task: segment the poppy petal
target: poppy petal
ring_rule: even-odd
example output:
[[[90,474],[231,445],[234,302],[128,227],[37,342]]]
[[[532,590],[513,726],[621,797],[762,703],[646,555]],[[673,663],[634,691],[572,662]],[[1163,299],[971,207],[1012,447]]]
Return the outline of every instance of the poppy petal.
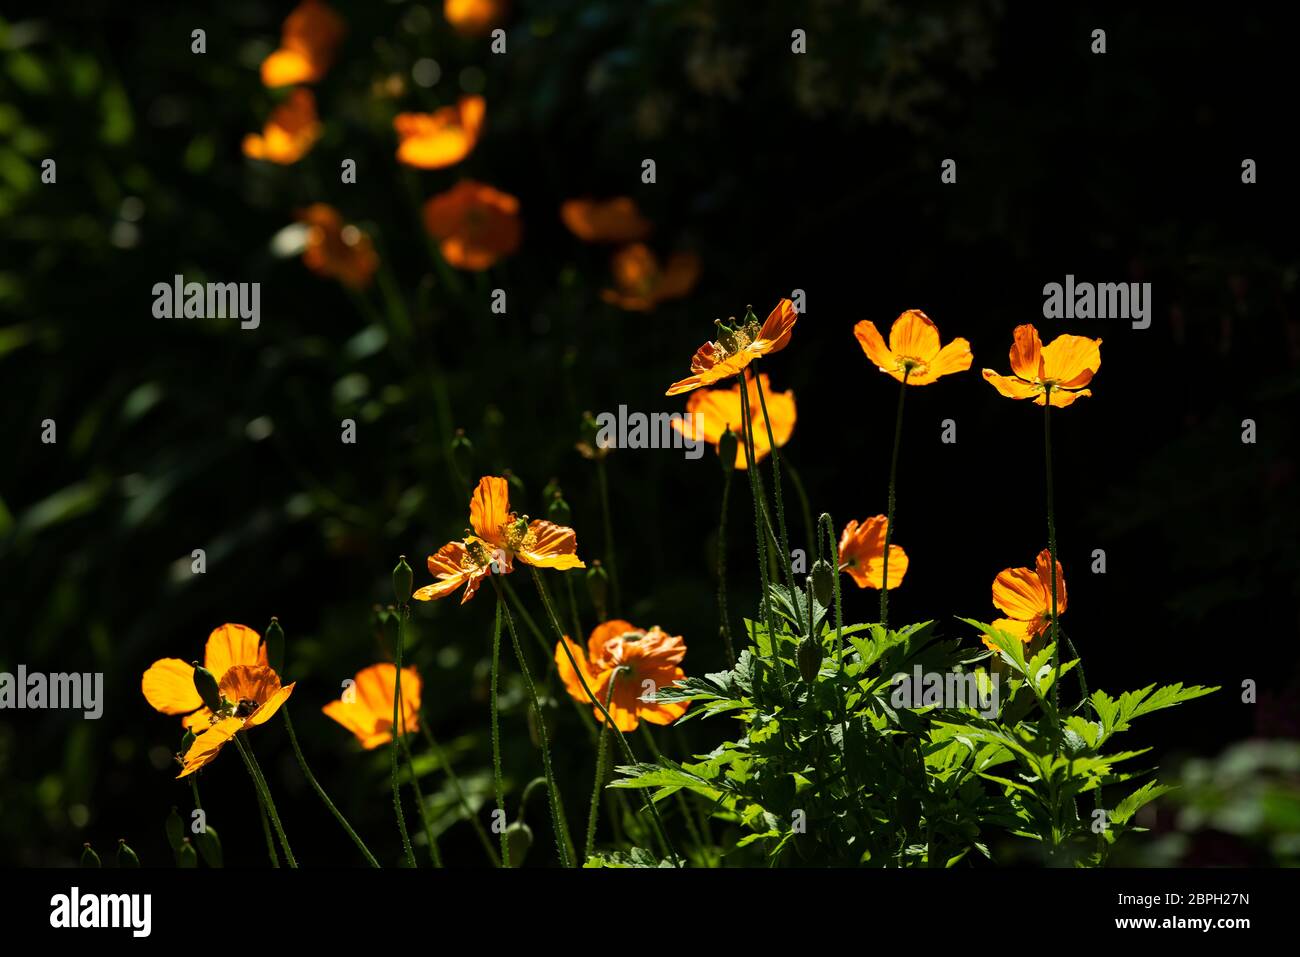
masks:
[[[142,676],[141,690],[148,703],[156,710],[169,715],[187,714],[201,707],[203,702],[194,685],[194,669],[191,664],[175,658],[166,658],[154,662]]]

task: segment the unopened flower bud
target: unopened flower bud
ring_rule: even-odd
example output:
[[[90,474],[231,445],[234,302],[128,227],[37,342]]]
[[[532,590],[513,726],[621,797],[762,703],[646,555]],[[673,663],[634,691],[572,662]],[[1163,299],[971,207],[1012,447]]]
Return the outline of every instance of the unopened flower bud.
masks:
[[[277,618],[273,616],[266,630],[265,639],[266,652],[269,666],[278,674],[283,674],[285,647],[285,636]]]
[[[184,823],[177,809],[174,805],[166,820],[165,829],[168,843],[175,854],[179,851],[184,839]]]
[[[507,826],[505,834],[509,863],[511,867],[518,867],[522,865],[533,842],[533,835],[530,827],[522,821],[516,821]]]
[[[140,868],[140,860],[136,854],[126,843],[123,837],[119,842],[116,859],[119,868]]]
[[[728,474],[733,472],[736,465],[740,442],[739,437],[734,431],[728,429],[720,436],[718,446],[718,453],[723,471]]]
[[[813,637],[806,637],[800,641],[797,650],[797,661],[801,676],[806,683],[813,684],[816,680],[819,674],[824,653],[820,640]]]
[[[89,842],[83,845],[83,852],[80,859],[80,866],[84,868],[97,868],[101,867],[101,863],[100,859]]]
[[[393,587],[396,600],[399,606],[407,604],[410,599],[413,588],[413,573],[404,555],[400,555],[398,562],[393,571],[392,575]]]
[[[814,563],[812,570],[812,577],[813,593],[817,601],[824,607],[829,607],[833,599],[835,575],[830,563],[820,559]]]
[[[608,575],[599,560],[594,560],[586,575],[586,582],[590,598],[598,613],[603,620],[608,590]]]
[[[195,688],[205,706],[212,711],[216,712],[221,710],[221,695],[218,683],[213,674],[197,662],[193,662],[194,672],[193,679]]]
[[[198,864],[198,859],[196,850],[190,840],[186,838],[177,854],[177,863],[180,868],[197,868]]]

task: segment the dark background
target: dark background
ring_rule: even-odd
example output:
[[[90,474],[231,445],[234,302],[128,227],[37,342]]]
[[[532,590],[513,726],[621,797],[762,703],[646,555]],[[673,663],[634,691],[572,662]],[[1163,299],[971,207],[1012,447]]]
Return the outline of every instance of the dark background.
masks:
[[[154,713],[139,694],[139,673],[162,656],[197,657],[208,632],[224,620],[261,629],[278,614],[289,635],[291,702],[313,768],[385,861],[397,859],[383,752],[364,754],[318,710],[357,669],[392,655],[372,608],[391,599],[388,571],[400,552],[419,558],[458,534],[467,520],[444,454],[451,428],[464,427],[475,446],[474,476],[512,469],[526,487],[516,507],[540,515],[542,485],[558,477],[574,513],[581,555],[605,555],[593,466],[574,450],[582,410],[681,410],[665,397],[716,318],[807,290],[807,309],[787,350],[764,363],[777,389],[795,389],[800,417],[787,451],[816,509],[841,526],[884,511],[896,386],[864,358],[852,325],[923,308],[952,337],[973,344],[971,372],[909,391],[894,539],[910,553],[905,585],[891,596],[891,621],[941,620],[949,634],[969,633],[952,615],[991,620],[989,586],[1045,546],[1041,409],[1000,398],[978,370],[1007,371],[1012,328],[1035,322],[1046,342],[1062,331],[1104,338],[1093,395],[1054,415],[1059,552],[1070,585],[1066,622],[1093,684],[1112,693],[1172,681],[1224,685],[1221,693],[1146,720],[1132,744],[1152,743],[1168,778],[1183,756],[1250,764],[1233,794],[1206,796],[1191,786],[1151,821],[1150,853],[1134,850],[1134,862],[1291,863],[1298,858],[1294,36],[1267,6],[1045,9],[1047,4],[517,3],[506,21],[509,53],[492,56],[485,41],[453,34],[437,4],[334,3],[350,25],[337,62],[315,92],[326,134],[304,161],[286,168],[239,155],[243,133],[259,129],[274,97],[259,84],[259,61],[276,42],[288,3],[228,3],[209,9],[85,3],[7,9],[0,26],[0,381],[6,446],[0,463],[1,670],[105,671],[105,717],[0,715],[0,863],[70,864],[88,839],[103,851],[126,835],[147,863],[168,863],[161,821],[188,794],[166,756],[176,745],[177,721]],[[625,450],[608,458],[626,617],[685,636],[688,672],[718,669],[713,553],[722,480],[714,455]],[[417,607],[410,653],[426,678],[425,709],[475,794],[487,793],[486,675],[492,601]],[[693,294],[649,313],[624,313],[600,301],[611,249],[580,244],[558,221],[559,202],[572,196],[631,194],[654,223],[659,254],[698,252],[704,272]],[[463,274],[458,291],[432,265],[418,205],[462,176],[472,176],[520,197],[524,242],[487,276]],[[368,290],[371,312],[268,241],[309,201],[333,204],[374,238],[397,295]],[[463,164],[433,173],[395,163],[391,114],[433,108],[481,85],[488,104],[484,137]],[[304,785],[277,722],[255,737],[303,863],[353,863],[356,854]],[[262,283],[262,325],[151,318],[152,284],[185,278]],[[1152,281],[1153,322],[1042,319],[1042,286],[1072,273],[1081,281]],[[204,798],[233,863],[262,863],[251,792],[233,757],[204,774]],[[553,711],[559,764],[575,820],[591,785],[588,749],[564,702]],[[732,609],[748,610],[756,597],[749,504],[737,483],[731,529]],[[521,689],[513,683],[506,719],[511,801],[541,766],[522,731]],[[707,751],[732,731],[725,720],[687,724],[670,752]],[[452,862],[479,861],[471,831],[457,823],[443,841]],[[1187,817],[1200,793],[1210,808],[1244,807],[1232,823]],[[853,621],[875,618],[876,593],[852,591],[845,612]],[[410,83],[412,63],[432,56],[442,78],[431,89]],[[374,318],[395,302],[412,325],[408,338]],[[58,159],[58,185],[39,184],[39,159]],[[340,419],[360,423],[355,447],[338,442]],[[790,30],[808,30],[808,54],[790,54]],[[208,573],[189,575],[190,551],[207,549]],[[488,309],[490,289],[508,290],[507,316]],[[190,54],[190,30],[207,29],[208,54]],[[957,420],[958,444],[939,443],[941,419]],[[1241,681],[1259,682],[1260,704],[1240,703]],[[958,160],[958,184],[941,185],[939,163]],[[58,445],[41,445],[40,421],[58,422]],[[358,183],[337,181],[343,157],[357,161]],[[1093,28],[1107,30],[1107,54],[1088,52]],[[1107,575],[1090,574],[1092,549],[1107,551]],[[654,158],[658,183],[640,183],[641,159]],[[1257,185],[1242,185],[1241,160],[1259,164]],[[1253,418],[1258,443],[1241,443],[1241,419]],[[1203,781],[1225,780],[1220,764],[1201,764]]]

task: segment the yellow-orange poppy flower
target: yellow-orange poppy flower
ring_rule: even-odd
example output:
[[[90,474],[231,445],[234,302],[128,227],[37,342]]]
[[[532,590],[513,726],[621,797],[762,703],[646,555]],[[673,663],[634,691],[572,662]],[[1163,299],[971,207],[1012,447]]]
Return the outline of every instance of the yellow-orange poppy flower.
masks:
[[[839,558],[841,571],[847,572],[859,588],[881,589],[884,576],[884,546],[888,519],[883,515],[877,515],[860,523],[856,520],[850,521],[843,530],[839,544]],[[900,585],[909,565],[909,558],[900,546],[891,542],[890,547],[888,571],[888,588],[892,590]]]
[[[699,348],[692,359],[691,366],[692,375],[675,383],[667,390],[666,395],[680,394],[738,374],[756,358],[783,350],[788,344],[798,316],[790,299],[782,299],[760,326],[755,318],[733,329],[716,321],[720,334],[717,340],[706,343]]]
[[[235,734],[265,723],[274,715],[287,700],[293,691],[294,683],[282,687],[278,675],[268,666],[235,665],[229,668],[218,684],[223,701],[228,703],[210,727],[196,738],[185,755],[183,768],[178,777],[185,777],[210,763]]]
[[[369,285],[378,266],[378,258],[370,237],[353,225],[345,223],[339,212],[327,204],[315,203],[299,213],[297,218],[309,227],[303,257],[304,265],[319,275],[336,279],[352,289],[362,289]]]
[[[738,383],[730,387],[695,391],[687,401],[687,416],[683,419],[672,419],[672,426],[688,438],[701,438],[717,448],[726,431],[734,432],[738,438],[735,468],[747,469],[746,451],[743,438],[741,387]],[[761,383],[772,431],[777,447],[784,447],[792,435],[797,419],[794,391],[772,392],[769,377],[761,372],[757,382],[750,370],[745,370],[749,410],[753,422],[755,463],[761,462],[771,450],[758,389]],[[703,416],[703,436],[693,435],[697,413]]]
[[[1050,550],[1044,549],[1037,555],[1035,568],[1022,567],[1005,569],[995,577],[992,588],[992,602],[1008,617],[995,620],[991,625],[998,630],[1017,636],[1026,643],[1045,633],[1051,625],[1051,563]],[[1058,560],[1056,564],[1057,617],[1065,611],[1067,603],[1066,587],[1062,568]],[[997,650],[995,646],[986,636],[983,641],[990,649]]]
[[[1091,395],[1091,390],[1086,387],[1099,369],[1101,340],[1067,334],[1060,335],[1046,346],[1042,346],[1038,332],[1032,324],[1022,324],[1014,330],[1014,342],[1010,352],[1011,376],[1003,376],[986,367],[982,375],[1001,395],[1015,399],[1033,398],[1034,404],[1042,406],[1048,394],[1052,407],[1067,407],[1078,398]]]
[[[649,248],[643,244],[637,243],[616,251],[612,261],[612,272],[616,288],[602,290],[601,295],[604,301],[628,311],[650,311],[662,302],[687,295],[699,279],[700,261],[695,254],[687,252],[674,252],[663,266]]]
[[[485,98],[475,95],[463,96],[456,105],[443,107],[431,113],[400,113],[394,119],[394,128],[399,138],[397,159],[404,164],[424,169],[438,169],[457,164],[472,152],[479,138],[485,114]]]
[[[356,674],[354,683],[345,699],[332,700],[322,708],[322,712],[353,733],[363,748],[373,749],[392,741],[396,667],[391,663],[379,663],[366,668]],[[422,680],[414,667],[402,667],[402,704],[399,725],[406,733],[417,731]]]
[[[279,105],[274,109],[261,134],[247,134],[243,142],[243,152],[246,157],[287,165],[297,162],[309,151],[322,134],[322,126],[318,121],[313,93],[306,88],[297,88]]]
[[[196,733],[204,731],[213,721],[213,712],[205,706],[194,684],[194,668],[189,662],[176,658],[165,658],[154,662],[142,676],[141,689],[146,700],[154,709],[169,715],[183,715],[183,725]],[[241,624],[225,623],[211,632],[205,644],[203,666],[220,683],[228,671],[235,666],[268,666],[267,652],[258,632]]]
[[[573,698],[583,703],[591,701],[583,687],[583,680],[602,704],[609,701],[607,710],[619,731],[634,731],[642,719],[654,724],[668,725],[687,711],[687,702],[656,702],[657,692],[686,676],[680,665],[687,650],[682,637],[669,635],[660,628],[640,629],[625,620],[611,620],[598,625],[590,634],[586,651],[566,635],[564,640],[581,670],[581,679],[563,645],[556,643],[555,662],[566,689]],[[603,721],[600,711],[593,706],[593,712],[598,721]]]
[[[320,0],[304,0],[286,18],[283,25],[280,47],[266,58],[261,65],[261,77],[265,86],[274,87],[319,82],[333,63],[338,48],[346,31],[345,23],[338,14]]]
[[[574,199],[563,202],[560,212],[563,222],[574,235],[585,242],[598,243],[626,243],[644,239],[650,232],[653,226],[641,214],[634,200],[629,197],[617,197],[606,200]]]
[[[503,0],[444,0],[444,16],[456,31],[466,35],[478,35],[484,33],[504,16],[506,4]]]
[[[518,200],[513,196],[472,180],[463,180],[451,189],[430,199],[424,207],[424,220],[428,232],[437,239],[443,256],[454,267],[469,270],[485,270],[501,258],[511,254],[518,248],[521,238]]]
[[[901,382],[906,378],[907,385],[924,385],[933,383],[942,376],[970,369],[972,358],[969,342],[963,338],[956,338],[941,348],[938,326],[923,312],[912,308],[897,316],[891,327],[888,347],[874,324],[865,319],[854,326],[854,334],[865,354],[879,369]]]
[[[465,540],[450,542],[427,558],[428,569],[438,580],[433,584],[421,587],[413,593],[413,598],[424,601],[435,600],[450,594],[463,584],[465,588],[460,604],[471,599],[489,574],[507,574],[513,571],[513,563],[504,552],[495,553],[482,541],[472,536]]]

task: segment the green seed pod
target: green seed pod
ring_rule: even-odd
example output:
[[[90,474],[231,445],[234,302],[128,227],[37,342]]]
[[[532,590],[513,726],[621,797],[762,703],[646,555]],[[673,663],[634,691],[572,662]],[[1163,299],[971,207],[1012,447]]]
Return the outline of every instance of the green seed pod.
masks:
[[[165,827],[168,843],[174,853],[179,852],[184,839],[184,823],[177,809],[174,805],[166,820]]]
[[[187,754],[197,737],[192,730],[186,729],[185,734],[183,735],[179,753],[182,760]]]
[[[80,866],[84,868],[101,868],[101,863],[100,858],[93,849],[90,843],[83,844],[83,852],[80,859]]]
[[[720,436],[718,447],[718,452],[720,463],[724,473],[729,474],[733,472],[735,468],[740,443],[739,436],[729,429]]]
[[[533,843],[533,835],[530,827],[522,821],[516,821],[508,825],[505,833],[509,863],[511,867],[517,868],[522,865]]]
[[[283,673],[285,646],[285,637],[284,632],[279,623],[278,618],[273,616],[266,630],[264,638],[268,662],[271,668],[279,674]]]
[[[194,669],[194,686],[205,706],[215,712],[221,710],[221,695],[217,681],[213,674],[197,662],[192,662]]]
[[[413,573],[411,568],[407,563],[405,556],[401,555],[398,563],[395,567],[392,574],[393,587],[396,600],[399,606],[407,604],[410,599],[413,588]]]
[[[569,505],[563,498],[560,492],[556,490],[549,503],[547,515],[549,521],[555,524],[568,527],[572,521],[572,513]]]
[[[606,601],[608,592],[608,575],[599,560],[594,560],[587,572],[586,577],[587,588],[592,602],[600,616],[604,617]],[[578,636],[574,636],[576,641]]]
[[[211,868],[223,868],[223,855],[222,846],[216,829],[209,825],[205,829],[195,836],[195,842],[200,855],[205,863]]]
[[[179,867],[187,869],[192,868],[197,868],[198,864],[198,859],[196,850],[190,840],[187,837],[183,842],[182,846],[177,855],[177,862]]]
[[[800,641],[797,650],[797,660],[801,676],[806,683],[813,684],[819,675],[824,652],[820,641],[809,636]]]
[[[834,572],[829,563],[820,559],[813,564],[812,575],[813,592],[816,599],[823,607],[830,607],[833,600],[834,586]]]
[[[119,868],[140,868],[140,861],[137,855],[126,843],[123,837],[119,842],[116,859],[117,864]]]

